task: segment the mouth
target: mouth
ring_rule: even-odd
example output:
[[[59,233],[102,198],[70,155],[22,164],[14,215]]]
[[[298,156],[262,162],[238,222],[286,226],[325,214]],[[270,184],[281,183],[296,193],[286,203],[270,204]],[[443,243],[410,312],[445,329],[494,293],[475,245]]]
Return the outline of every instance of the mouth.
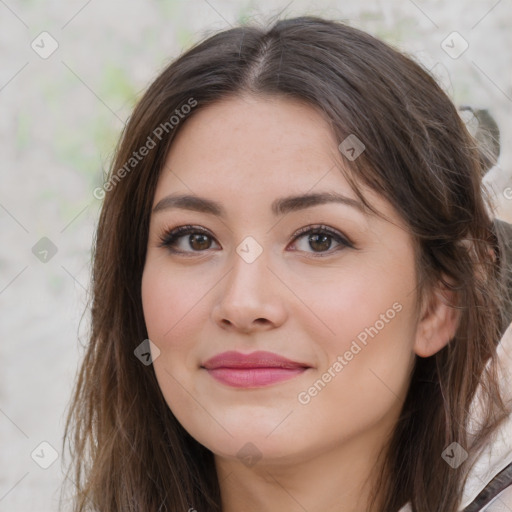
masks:
[[[291,379],[305,372],[310,366],[304,363],[291,360],[273,353],[260,351],[249,354],[245,354],[238,352],[230,351],[218,355],[206,361],[201,367],[206,370],[211,377],[224,384],[239,388],[253,388],[267,386]]]

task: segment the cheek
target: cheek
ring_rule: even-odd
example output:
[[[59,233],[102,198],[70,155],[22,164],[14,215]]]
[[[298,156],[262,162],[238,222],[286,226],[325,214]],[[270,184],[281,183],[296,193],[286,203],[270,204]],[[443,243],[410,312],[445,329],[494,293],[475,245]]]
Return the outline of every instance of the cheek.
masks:
[[[301,413],[296,415],[305,426],[310,418],[315,418],[316,428],[324,432],[326,439],[330,436],[347,439],[360,433],[371,431],[379,425],[387,425],[391,428],[399,413],[409,386],[410,374],[414,360],[414,354],[412,350],[413,330],[409,319],[410,305],[406,303],[407,295],[391,294],[369,294],[366,298],[355,288],[352,301],[345,297],[337,301],[337,307],[325,308],[322,313],[337,335],[324,336],[322,343],[323,359],[313,377],[299,391],[295,399]]]
[[[318,343],[322,356],[316,379],[317,384],[310,394],[306,388],[303,402],[317,400],[318,411],[334,403],[343,404],[342,412],[332,411],[333,416],[343,416],[348,410],[361,417],[383,414],[406,391],[414,358],[413,348],[415,327],[414,320],[414,293],[415,279],[412,264],[390,269],[383,258],[379,265],[367,265],[363,271],[344,273],[336,279],[317,282],[309,291],[307,303],[315,314],[297,315],[303,321],[301,328],[309,333],[309,338]],[[300,293],[307,294],[306,287]],[[323,395],[317,399],[315,393]]]
[[[182,390],[186,389],[193,393],[196,385],[194,379],[200,363],[202,332],[210,316],[208,294],[219,279],[208,278],[207,272],[198,272],[194,267],[174,269],[163,257],[148,257],[143,274],[141,286],[143,312],[149,339],[160,349],[159,357],[154,360],[154,370],[161,389],[168,404],[174,411],[190,405],[190,396]]]
[[[328,413],[330,423],[343,425],[347,432],[368,427],[389,415],[397,414],[409,386],[410,374],[414,360],[413,346],[414,340],[414,275],[409,267],[399,272],[386,272],[384,268],[374,268],[366,267],[366,271],[347,276],[335,286],[323,287],[324,299],[320,297],[318,288],[314,298],[319,315],[334,333],[323,337],[323,347],[326,357],[310,388],[305,388],[301,400],[314,416]]]
[[[165,264],[158,262],[154,263],[149,260],[144,270],[141,286],[143,311],[149,338],[158,345],[161,350],[171,343],[176,343],[176,340],[188,340],[185,331],[198,323],[192,318],[201,313],[201,298],[205,293],[204,286],[199,281],[190,279],[185,272],[175,272],[165,267]]]
[[[192,411],[190,396],[185,390],[195,393],[193,387],[194,383],[190,377],[197,369],[197,358],[194,351],[198,337],[197,329],[201,324],[205,308],[201,301],[206,292],[197,281],[194,285],[184,273],[174,271],[164,262],[148,259],[143,275],[141,286],[143,312],[149,339],[159,348],[160,354],[154,361],[153,366],[159,386],[169,407],[180,421],[186,421],[188,414],[199,415],[200,411]]]
[[[323,348],[330,353],[342,354],[351,347],[352,342],[357,339],[363,347],[374,339],[386,339],[388,344],[401,344],[410,340],[411,328],[410,321],[413,313],[414,285],[414,275],[410,267],[390,270],[383,257],[379,265],[367,265],[358,269],[331,269],[328,275],[319,278],[318,273],[309,277],[303,274],[294,278],[293,288],[298,296],[305,299],[299,304],[294,316],[302,322],[302,328],[306,328],[312,340],[322,341]]]

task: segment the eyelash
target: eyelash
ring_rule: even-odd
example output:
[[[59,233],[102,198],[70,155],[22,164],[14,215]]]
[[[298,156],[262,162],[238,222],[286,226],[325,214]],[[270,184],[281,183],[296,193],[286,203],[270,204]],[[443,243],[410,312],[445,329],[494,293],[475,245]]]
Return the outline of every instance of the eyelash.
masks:
[[[189,225],[184,225],[171,230],[167,230],[161,235],[159,247],[166,247],[171,253],[189,256],[208,251],[208,249],[201,251],[182,251],[174,249],[173,247],[178,239],[188,234],[203,234],[215,240],[208,231],[201,227]],[[313,257],[324,257],[332,254],[344,248],[355,248],[353,244],[345,237],[336,231],[324,225],[317,225],[315,226],[306,226],[296,231],[292,236],[292,242],[294,242],[306,234],[322,234],[330,236],[335,242],[339,243],[341,247],[322,252],[312,252]]]

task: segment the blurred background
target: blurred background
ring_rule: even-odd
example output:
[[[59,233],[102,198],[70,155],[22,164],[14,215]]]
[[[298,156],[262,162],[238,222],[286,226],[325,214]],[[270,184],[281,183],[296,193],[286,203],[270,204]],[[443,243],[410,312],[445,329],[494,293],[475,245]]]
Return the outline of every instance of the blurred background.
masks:
[[[0,251],[0,512],[57,512],[60,486],[63,480],[62,439],[65,413],[86,338],[88,315],[85,311],[91,261],[91,245],[101,202],[92,192],[102,185],[117,139],[132,109],[144,90],[166,65],[197,40],[243,21],[263,23],[280,14],[285,17],[312,14],[343,20],[389,42],[417,59],[433,73],[456,104],[490,111],[501,131],[501,156],[484,180],[495,199],[497,217],[512,221],[512,0],[393,0],[326,1],[132,0],[81,0],[59,1],[0,0],[0,228],[3,242]]]

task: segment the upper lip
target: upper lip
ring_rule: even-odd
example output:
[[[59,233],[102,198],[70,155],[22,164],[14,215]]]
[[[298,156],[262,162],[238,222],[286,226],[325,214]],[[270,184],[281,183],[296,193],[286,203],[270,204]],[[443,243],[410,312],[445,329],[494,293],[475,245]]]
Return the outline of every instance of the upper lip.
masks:
[[[294,361],[274,353],[265,351],[258,351],[247,354],[234,351],[228,351],[219,354],[207,360],[201,366],[207,369],[226,368],[299,368],[309,368],[308,364]]]

